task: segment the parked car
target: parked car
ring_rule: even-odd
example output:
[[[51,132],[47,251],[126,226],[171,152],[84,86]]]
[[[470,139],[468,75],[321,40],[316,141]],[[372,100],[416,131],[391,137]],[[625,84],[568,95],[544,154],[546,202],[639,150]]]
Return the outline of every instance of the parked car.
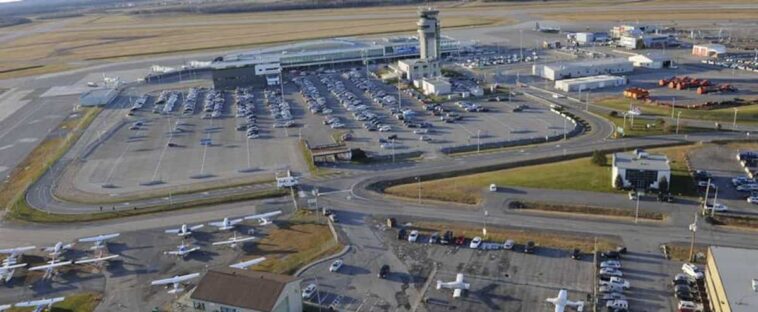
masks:
[[[504,242],[503,247],[504,249],[509,250],[513,249],[515,241],[509,239]]]
[[[607,251],[601,253],[601,256],[608,259],[620,259],[621,257],[620,253],[617,251]]]
[[[603,275],[613,277],[621,277],[624,275],[623,274],[620,270],[613,268],[601,268],[599,272],[600,275]]]
[[[630,282],[622,278],[614,276],[612,276],[606,281],[601,281],[600,280],[599,285],[603,286],[604,285],[611,285],[623,288],[624,289],[630,289]]]
[[[497,185],[495,184],[490,184],[489,189],[490,192],[497,192]]]
[[[627,311],[628,309],[628,302],[625,300],[618,299],[616,300],[606,302],[606,308],[607,308],[612,311]]]
[[[703,272],[697,265],[690,263],[684,263],[682,266],[682,271],[686,274],[693,278],[698,279],[698,280],[703,278],[704,276]]]
[[[411,242],[416,242],[419,236],[419,232],[416,230],[412,230],[409,235],[408,237],[408,241]]]
[[[580,260],[582,256],[581,251],[580,249],[573,249],[571,256],[572,259],[576,260]]]
[[[337,259],[330,265],[329,270],[331,272],[337,272],[342,267],[344,263],[342,259]]]
[[[600,263],[600,265],[601,268],[614,268],[619,269],[621,268],[621,264],[619,261],[613,260],[607,260]]]
[[[610,293],[606,293],[601,296],[601,299],[604,300],[625,300],[627,299],[626,296],[621,293],[616,292],[612,292]]]
[[[453,233],[452,231],[446,231],[440,240],[440,244],[449,244],[454,241]]]
[[[475,249],[479,248],[480,245],[482,241],[482,238],[478,236],[476,237],[474,237],[470,243],[469,246],[471,249]]]
[[[455,240],[455,244],[459,246],[460,246],[464,245],[465,241],[465,237],[463,236],[458,236]]]
[[[525,244],[524,249],[524,253],[534,253],[535,249],[535,244],[533,241],[529,241]]]
[[[600,285],[598,291],[601,293],[618,293],[623,292],[623,289],[619,286],[607,284],[605,285]]]
[[[671,203],[675,202],[675,199],[673,195],[669,193],[658,193],[657,200],[663,202],[667,202]]]
[[[406,230],[404,229],[399,229],[398,234],[398,239],[401,240],[405,238],[406,234]]]
[[[389,274],[390,270],[390,269],[389,265],[385,265],[387,264],[383,265],[382,265],[378,273],[378,277],[383,279],[384,278]]]
[[[305,287],[302,292],[302,298],[305,300],[312,298],[316,293],[317,288],[316,284],[314,284],[312,283]]]
[[[429,236],[428,243],[431,244],[436,244],[438,242],[439,238],[439,233],[436,233],[436,232]]]
[[[758,196],[751,196],[747,198],[747,202],[753,204],[758,204]]]

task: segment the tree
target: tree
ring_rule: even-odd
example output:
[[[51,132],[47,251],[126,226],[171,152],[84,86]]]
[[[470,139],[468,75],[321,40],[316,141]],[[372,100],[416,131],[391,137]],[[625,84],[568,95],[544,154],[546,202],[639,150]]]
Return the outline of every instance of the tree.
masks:
[[[658,182],[658,188],[660,192],[667,192],[669,189],[669,184],[667,179],[664,175],[664,177],[661,177]]]
[[[621,190],[625,189],[624,188],[624,182],[622,177],[620,176],[622,175],[616,175],[615,182],[616,189]]]
[[[599,166],[605,166],[607,163],[607,158],[605,154],[595,150],[592,155],[591,162],[596,165]]]

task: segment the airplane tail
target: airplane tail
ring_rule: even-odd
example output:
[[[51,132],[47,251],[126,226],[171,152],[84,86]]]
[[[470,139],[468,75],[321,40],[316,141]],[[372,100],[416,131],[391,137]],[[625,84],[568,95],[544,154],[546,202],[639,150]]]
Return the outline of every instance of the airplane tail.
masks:
[[[558,304],[559,300],[559,297],[554,297],[556,298],[547,298],[546,301],[551,303],[554,304]]]

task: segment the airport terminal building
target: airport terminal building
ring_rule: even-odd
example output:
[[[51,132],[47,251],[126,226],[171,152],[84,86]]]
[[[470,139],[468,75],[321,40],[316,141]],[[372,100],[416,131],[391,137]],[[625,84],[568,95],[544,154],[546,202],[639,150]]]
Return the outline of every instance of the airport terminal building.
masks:
[[[260,49],[248,52],[220,57],[210,64],[214,87],[218,89],[232,89],[242,85],[261,84],[275,85],[279,83],[279,75],[282,70],[322,66],[336,64],[360,64],[376,62],[385,62],[402,59],[418,58],[420,53],[418,36],[409,37],[391,37],[372,40],[340,38],[310,41]],[[441,54],[446,55],[458,52],[465,48],[459,41],[446,37],[442,37],[439,44]]]

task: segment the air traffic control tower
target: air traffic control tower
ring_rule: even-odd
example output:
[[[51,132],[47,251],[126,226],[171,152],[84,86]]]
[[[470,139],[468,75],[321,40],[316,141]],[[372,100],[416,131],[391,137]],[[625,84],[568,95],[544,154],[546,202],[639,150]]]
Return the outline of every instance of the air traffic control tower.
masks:
[[[418,29],[418,34],[420,46],[420,60],[437,60],[440,56],[440,27],[438,17],[439,11],[431,8],[421,8],[418,13],[420,18],[417,23]]]

